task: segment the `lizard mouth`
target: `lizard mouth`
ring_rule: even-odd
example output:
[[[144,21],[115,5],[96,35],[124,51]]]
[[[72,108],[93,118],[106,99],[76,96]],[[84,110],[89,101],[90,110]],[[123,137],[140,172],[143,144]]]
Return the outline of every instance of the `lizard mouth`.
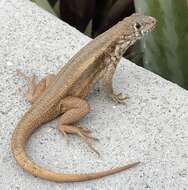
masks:
[[[152,17],[150,17],[150,26],[149,23],[147,28],[146,26],[146,29],[141,31],[142,36],[147,35],[147,34],[152,32],[155,28],[156,26],[156,21],[157,23],[156,19],[155,19]],[[152,22],[152,26],[151,24]]]
[[[153,31],[153,28],[150,29],[146,31],[141,31],[141,35],[143,36],[147,36],[149,34]]]
[[[148,29],[149,30],[141,31],[142,36],[144,36],[150,33],[154,30],[155,26],[154,24],[153,26]]]

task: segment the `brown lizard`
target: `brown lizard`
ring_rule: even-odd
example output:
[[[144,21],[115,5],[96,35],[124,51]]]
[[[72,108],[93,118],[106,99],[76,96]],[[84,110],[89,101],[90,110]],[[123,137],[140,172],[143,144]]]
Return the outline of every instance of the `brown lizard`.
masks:
[[[27,99],[33,104],[20,121],[12,135],[11,144],[12,151],[17,162],[24,170],[35,176],[48,180],[59,182],[74,182],[90,180],[99,178],[119,172],[135,166],[141,162],[138,162],[108,170],[94,173],[82,174],[73,174],[55,173],[39,166],[31,161],[30,160],[25,150],[26,143],[33,132],[43,124],[54,119],[62,114],[59,120],[59,130],[66,138],[68,134],[75,134],[80,136],[93,150],[97,152],[91,145],[87,139],[96,139],[91,135],[89,130],[80,127],[76,127],[73,125],[86,115],[90,110],[89,104],[84,99],[90,92],[98,80],[103,79],[105,90],[108,95],[117,103],[123,103],[126,97],[123,97],[121,93],[115,94],[112,87],[112,79],[117,65],[120,59],[127,49],[132,45],[146,33],[151,31],[155,26],[156,20],[152,17],[137,13],[126,18],[107,31],[100,35],[85,46],[59,71],[57,75],[50,75],[45,78],[36,84],[34,75],[31,79],[22,74],[28,82],[30,86],[30,89],[27,94]]]

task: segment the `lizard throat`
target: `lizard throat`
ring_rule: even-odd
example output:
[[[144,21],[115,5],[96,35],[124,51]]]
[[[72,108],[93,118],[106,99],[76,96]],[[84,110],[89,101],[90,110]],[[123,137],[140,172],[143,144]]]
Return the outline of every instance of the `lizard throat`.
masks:
[[[109,50],[107,56],[105,56],[105,62],[108,66],[111,62],[112,63],[116,66],[123,55],[130,46],[134,44],[136,40],[135,41],[127,39],[128,40],[122,39],[118,41],[114,46],[114,47],[111,48],[110,51]]]

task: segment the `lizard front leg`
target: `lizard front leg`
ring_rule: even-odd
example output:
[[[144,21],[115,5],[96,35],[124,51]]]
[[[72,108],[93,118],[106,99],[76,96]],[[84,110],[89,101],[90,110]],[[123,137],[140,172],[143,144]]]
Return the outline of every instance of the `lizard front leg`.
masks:
[[[114,93],[112,82],[114,74],[116,69],[116,65],[112,63],[106,68],[106,69],[105,73],[102,80],[103,80],[103,84],[105,91],[112,100],[116,103],[121,104],[125,104],[125,100],[129,98],[127,96],[123,96],[122,93]]]
[[[34,75],[31,77],[26,76],[26,75],[19,70],[17,70],[17,74],[25,79],[27,83],[28,89],[28,90],[25,96],[26,96],[26,98],[29,102],[34,103],[43,93],[48,87],[49,85],[55,77],[55,75],[51,74],[47,75],[47,76],[37,83],[36,80],[36,75]]]
[[[59,105],[60,111],[64,113],[63,114],[60,118],[58,123],[58,127],[60,131],[65,137],[68,143],[68,135],[66,134],[75,134],[81,137],[81,138],[93,151],[99,155],[99,153],[91,144],[88,140],[89,139],[98,140],[98,139],[92,136],[90,130],[80,127],[75,127],[74,124],[80,120],[82,118],[89,113],[90,109],[90,107],[88,103],[84,100],[77,97],[76,97],[69,96],[63,99],[62,99]]]

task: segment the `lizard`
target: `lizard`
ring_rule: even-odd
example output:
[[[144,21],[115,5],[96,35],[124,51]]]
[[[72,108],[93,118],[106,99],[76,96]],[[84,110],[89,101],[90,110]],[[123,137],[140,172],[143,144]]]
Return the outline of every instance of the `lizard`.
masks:
[[[130,16],[125,18],[114,26],[94,39],[85,46],[69,60],[67,64],[64,65],[56,75],[51,74],[42,79],[37,85],[34,74],[31,78],[20,72],[20,74],[24,76],[30,86],[26,98],[33,104],[18,123],[12,135],[11,142],[11,149],[16,161],[24,170],[37,177],[56,182],[77,182],[95,179],[114,174],[128,169],[134,167],[141,162],[137,162],[123,166],[117,167],[107,170],[94,173],[73,174],[57,173],[42,167],[30,160],[25,149],[28,140],[35,130],[44,124],[60,116],[58,121],[59,131],[67,138],[69,134],[74,134],[80,136],[94,151],[98,153],[91,145],[88,140],[91,139],[95,139],[87,128],[77,127],[74,125],[82,118],[89,113],[90,107],[85,99],[98,81],[102,79],[104,89],[108,96],[117,103],[124,103],[127,98],[120,93],[114,93],[112,82],[114,73],[121,58],[128,48],[143,36],[154,29],[156,24],[156,19],[150,16],[146,16],[141,13],[135,13]]]

